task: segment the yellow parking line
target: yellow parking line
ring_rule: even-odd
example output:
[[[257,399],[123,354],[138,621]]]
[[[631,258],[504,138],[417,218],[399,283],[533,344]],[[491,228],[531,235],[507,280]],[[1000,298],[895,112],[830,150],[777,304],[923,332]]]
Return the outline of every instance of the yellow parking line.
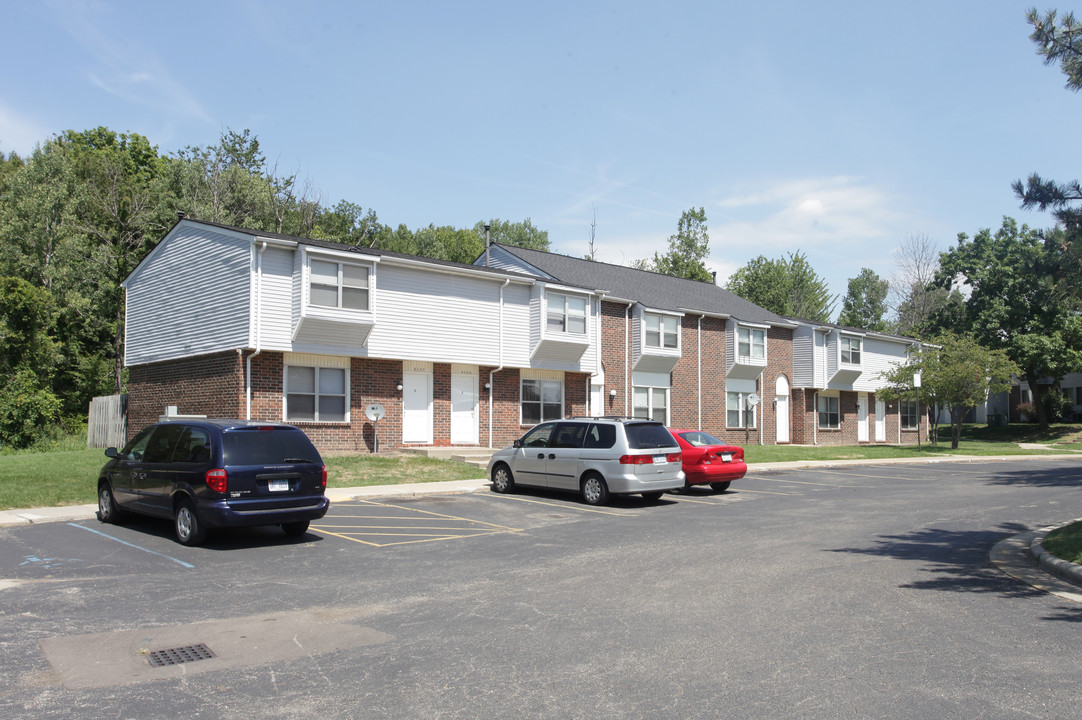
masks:
[[[677,496],[673,498],[679,502],[686,502],[698,504],[702,504],[717,505],[721,503],[719,502],[706,500],[694,499],[688,497],[682,496]]]
[[[372,506],[387,507],[414,513],[420,513],[448,519],[463,521],[487,526],[509,531],[517,532],[520,530],[493,523],[440,513],[415,508],[411,508],[371,501],[362,500],[362,502]]]
[[[564,504],[533,500],[522,497],[516,497],[497,494],[489,496],[496,499],[510,500],[543,505],[564,509],[610,515],[621,517],[629,517],[632,515],[625,513],[613,512]]]
[[[741,493],[745,492],[761,494],[770,494],[786,496],[792,495],[794,493],[785,493],[768,491],[754,490],[742,487],[737,492]]]
[[[382,543],[371,542],[355,537],[348,535],[326,531],[321,528],[317,528],[320,532],[343,539],[373,547],[387,547],[393,545],[414,544],[437,541],[463,539],[495,534],[499,534],[501,531],[489,531],[468,535],[446,535],[427,537],[423,539],[413,540],[406,540],[398,542]],[[403,535],[385,534],[390,536],[409,537],[408,535]],[[522,532],[519,530],[511,530],[511,532]]]

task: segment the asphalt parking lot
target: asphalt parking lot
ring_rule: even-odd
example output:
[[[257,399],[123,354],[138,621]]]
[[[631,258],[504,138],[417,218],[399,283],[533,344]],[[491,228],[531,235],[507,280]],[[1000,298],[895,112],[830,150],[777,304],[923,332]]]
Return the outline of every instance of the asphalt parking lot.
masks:
[[[1082,461],[828,468],[749,476],[721,495],[705,489],[652,502],[629,496],[597,509],[572,496],[531,490],[505,496],[490,492],[341,502],[302,539],[289,539],[276,528],[222,532],[198,549],[175,544],[170,523],[139,519],[121,527],[80,520],[0,529],[0,711],[4,717],[396,717],[959,717],[1065,717],[1074,714],[1082,606],[1022,584],[989,564],[988,552],[1003,537],[1081,516]],[[203,647],[214,656],[157,668],[147,661],[156,652]]]

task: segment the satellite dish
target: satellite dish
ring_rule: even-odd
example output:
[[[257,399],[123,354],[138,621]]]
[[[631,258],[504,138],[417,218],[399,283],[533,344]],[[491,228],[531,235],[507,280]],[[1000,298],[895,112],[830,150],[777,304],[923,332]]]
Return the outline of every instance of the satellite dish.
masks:
[[[385,408],[379,403],[368,404],[365,410],[365,415],[369,420],[376,421],[383,418],[386,414]]]
[[[747,404],[753,407],[759,404],[761,400],[759,396],[755,393],[751,393],[747,399]]]

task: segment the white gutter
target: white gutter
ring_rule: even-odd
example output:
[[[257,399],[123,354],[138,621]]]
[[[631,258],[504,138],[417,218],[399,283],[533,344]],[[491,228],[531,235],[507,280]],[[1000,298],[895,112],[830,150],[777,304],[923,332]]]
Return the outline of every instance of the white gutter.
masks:
[[[504,289],[512,281],[509,277],[499,286],[499,366],[490,372],[490,377],[488,385],[489,407],[489,448],[493,448],[493,421],[494,407],[493,400],[495,388],[494,385],[494,377],[495,373],[501,371],[504,366],[504,344],[503,340],[504,334]]]
[[[813,445],[818,445],[817,433],[818,425],[818,403],[819,391],[817,390],[814,395],[813,408]]]
[[[256,348],[255,352],[247,357],[246,364],[246,419],[251,420],[252,388],[252,359],[261,353],[261,317],[262,313],[261,302],[262,274],[262,256],[267,247],[267,241],[262,240],[256,262],[256,292],[254,300],[255,304],[255,320]]]
[[[699,315],[697,322],[697,361],[698,365],[697,370],[698,403],[697,416],[698,423],[697,430],[702,431],[702,420],[701,416],[702,412],[702,370],[701,347],[701,327],[702,315]]]
[[[625,386],[624,390],[625,398],[625,416],[630,416],[630,351],[630,312],[633,302],[629,302],[625,311]]]
[[[762,381],[762,376],[761,374],[758,381],[760,401],[759,405],[763,406],[763,411],[759,413],[759,417],[757,418],[759,427],[759,444],[761,447],[764,443],[765,408],[764,389],[764,384]]]

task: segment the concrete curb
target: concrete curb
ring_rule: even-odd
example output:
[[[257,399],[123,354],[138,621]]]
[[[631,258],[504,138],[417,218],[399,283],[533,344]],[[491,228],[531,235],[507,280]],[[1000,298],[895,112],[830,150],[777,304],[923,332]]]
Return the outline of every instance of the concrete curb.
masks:
[[[1040,529],[1030,541],[1028,551],[1039,568],[1048,573],[1082,587],[1082,565],[1069,562],[1049,553],[1043,546],[1042,542],[1049,532],[1082,520],[1081,518]]]

